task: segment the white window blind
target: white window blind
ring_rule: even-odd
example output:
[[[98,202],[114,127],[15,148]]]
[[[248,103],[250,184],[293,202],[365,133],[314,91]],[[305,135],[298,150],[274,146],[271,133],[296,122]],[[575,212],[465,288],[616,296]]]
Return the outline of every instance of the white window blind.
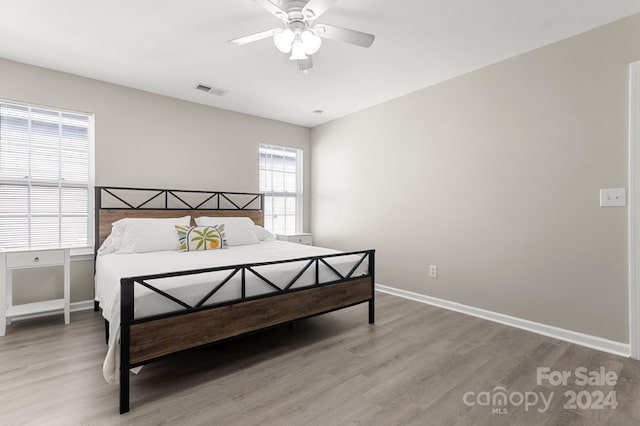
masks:
[[[61,111],[0,101],[0,248],[18,247],[27,248],[54,246],[89,247],[92,243],[90,208],[92,171],[90,159],[93,133],[93,117],[86,114]]]
[[[299,232],[302,228],[302,150],[265,144],[260,144],[259,148],[260,156],[259,172],[260,178],[260,191],[265,194],[264,216],[265,228],[274,233],[292,233]]]

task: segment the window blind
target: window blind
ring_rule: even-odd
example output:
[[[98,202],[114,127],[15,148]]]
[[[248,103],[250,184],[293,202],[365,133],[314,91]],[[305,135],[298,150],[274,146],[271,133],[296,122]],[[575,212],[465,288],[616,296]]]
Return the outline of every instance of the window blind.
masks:
[[[61,111],[0,101],[0,248],[16,247],[25,248],[52,246],[90,246],[91,227],[90,208],[91,173],[90,162],[93,117],[86,114]]]
[[[301,229],[302,192],[302,152],[298,149],[265,144],[260,144],[259,148],[260,156],[259,174],[260,178],[260,191],[265,194],[264,216],[265,228],[274,233],[295,233]]]

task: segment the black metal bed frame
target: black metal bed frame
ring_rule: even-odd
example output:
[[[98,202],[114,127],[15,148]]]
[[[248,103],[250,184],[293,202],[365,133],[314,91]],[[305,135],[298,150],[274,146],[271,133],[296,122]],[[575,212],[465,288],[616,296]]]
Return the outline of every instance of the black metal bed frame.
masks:
[[[121,310],[120,383],[120,410],[121,414],[129,411],[129,369],[165,358],[170,355],[156,357],[139,362],[129,362],[130,329],[132,325],[153,321],[199,311],[221,308],[243,302],[267,298],[282,294],[291,293],[347,282],[356,278],[371,277],[371,293],[374,294],[374,250],[361,251],[299,258],[274,261],[190,270],[125,278],[121,279]],[[193,306],[151,285],[145,281],[181,276],[201,274],[221,271],[231,271],[222,281],[214,285],[212,289],[197,303]],[[156,315],[139,318],[134,318],[135,305],[134,290],[134,285],[140,285],[180,305],[183,309]],[[262,266],[307,261],[292,280],[283,289],[253,269]],[[242,297],[231,300],[204,306],[205,302],[209,299],[235,276],[239,271],[241,275],[241,287]],[[265,283],[274,288],[275,292],[246,297],[246,276],[248,271]],[[343,275],[329,264],[325,259],[354,255],[361,255],[360,259],[352,268],[348,274]],[[297,288],[291,288],[310,266],[315,264],[315,283]],[[340,278],[327,282],[319,282],[319,271],[321,262]],[[373,296],[368,302],[368,319],[370,324],[375,323],[375,302]],[[366,258],[368,261],[367,274],[353,277],[354,273]],[[348,307],[354,305],[348,305],[306,316],[298,319],[303,319],[323,314]],[[253,332],[238,334],[232,338],[242,337]],[[265,330],[267,327],[256,331]],[[224,340],[214,342],[219,343]]]
[[[159,360],[176,353],[190,350],[203,345],[196,346],[137,362],[131,362],[131,328],[136,325],[203,311],[222,309],[247,302],[346,283],[366,278],[370,283],[370,298],[330,309],[295,318],[295,320],[308,318],[363,303],[368,302],[368,320],[371,325],[375,320],[375,300],[374,296],[375,270],[375,249],[273,261],[233,265],[122,278],[120,296],[121,309],[120,340],[120,414],[128,412],[130,407],[130,369],[151,362]],[[99,234],[99,214],[102,209],[140,210],[147,209],[158,209],[158,207],[147,207],[152,200],[156,199],[164,194],[164,210],[262,210],[264,203],[264,194],[129,188],[121,187],[95,187],[95,216],[96,242]],[[191,305],[151,285],[147,281],[181,276],[202,274],[223,271],[230,271],[220,282],[213,282],[211,290],[195,304]],[[134,316],[135,304],[134,289],[136,285],[142,286],[179,305],[180,309],[165,313],[138,318]],[[256,270],[260,267],[294,262],[305,262],[290,281],[282,286],[269,280]],[[205,305],[209,299],[234,278],[240,273],[241,297],[235,299],[213,304]],[[273,289],[271,292],[254,296],[246,296],[246,280],[248,272]],[[120,190],[129,191],[159,191],[138,205],[127,201],[115,193]],[[346,275],[342,274],[331,265],[328,259],[347,256],[360,256]],[[175,193],[191,193],[206,194],[207,198],[197,205],[192,206]],[[294,288],[295,283],[313,266],[315,270],[313,284]],[[103,191],[123,203],[126,207],[103,207],[101,195]],[[285,322],[233,335],[228,338],[213,341],[207,344],[215,344],[283,324]],[[320,279],[320,267],[324,267],[335,275],[335,279],[322,283]],[[171,195],[185,206],[181,208],[168,208],[168,200]],[[238,204],[231,199],[235,195],[249,196],[251,201]],[[368,261],[367,272],[357,276],[353,276],[366,259]],[[220,196],[233,206],[229,209],[220,209]],[[202,206],[216,197],[216,208]],[[254,209],[247,208],[259,199],[259,208]],[[105,331],[108,332],[108,324],[105,319]],[[95,305],[96,311],[98,307],[97,301]]]

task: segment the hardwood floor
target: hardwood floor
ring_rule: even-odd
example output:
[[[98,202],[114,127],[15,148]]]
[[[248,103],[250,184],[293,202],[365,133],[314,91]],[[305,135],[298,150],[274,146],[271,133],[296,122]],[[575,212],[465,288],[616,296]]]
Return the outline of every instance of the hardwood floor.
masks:
[[[296,323],[292,330],[283,327],[213,347],[201,349],[148,365],[131,380],[131,413],[118,415],[118,387],[104,383],[101,370],[105,350],[102,318],[95,312],[72,313],[72,324],[64,326],[62,316],[15,322],[0,341],[0,424],[101,424],[320,425],[471,424],[475,425],[550,424],[554,425],[589,424],[640,424],[640,363],[465,315],[378,293],[375,326],[368,325],[366,304]],[[537,367],[546,367],[554,371],[574,371],[578,367],[615,372],[618,376],[615,386],[578,386],[573,375],[565,386],[553,386],[547,381],[537,384]],[[588,393],[616,391],[617,409],[564,409],[567,391]],[[498,385],[516,402],[505,406],[469,406],[463,401],[482,401],[482,391],[491,394]],[[532,398],[532,392],[550,399],[549,409],[541,413],[542,402],[530,407],[518,404],[518,394]],[[492,408],[507,409],[507,414],[492,414]]]

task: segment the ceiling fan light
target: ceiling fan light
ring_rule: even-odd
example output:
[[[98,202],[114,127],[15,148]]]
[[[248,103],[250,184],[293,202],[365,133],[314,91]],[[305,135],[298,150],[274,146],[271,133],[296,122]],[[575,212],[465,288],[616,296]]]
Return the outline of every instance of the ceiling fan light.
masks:
[[[286,30],[276,33],[273,38],[276,48],[283,53],[287,53],[291,52],[292,48],[292,44],[294,40],[295,36],[292,30],[287,28]]]
[[[306,55],[303,43],[298,39],[296,39],[292,44],[290,60],[301,60],[308,59],[308,56]]]
[[[319,49],[321,45],[321,38],[315,34],[310,31],[305,30],[302,34],[300,39],[304,47],[304,52],[308,55],[312,55],[316,53]]]

